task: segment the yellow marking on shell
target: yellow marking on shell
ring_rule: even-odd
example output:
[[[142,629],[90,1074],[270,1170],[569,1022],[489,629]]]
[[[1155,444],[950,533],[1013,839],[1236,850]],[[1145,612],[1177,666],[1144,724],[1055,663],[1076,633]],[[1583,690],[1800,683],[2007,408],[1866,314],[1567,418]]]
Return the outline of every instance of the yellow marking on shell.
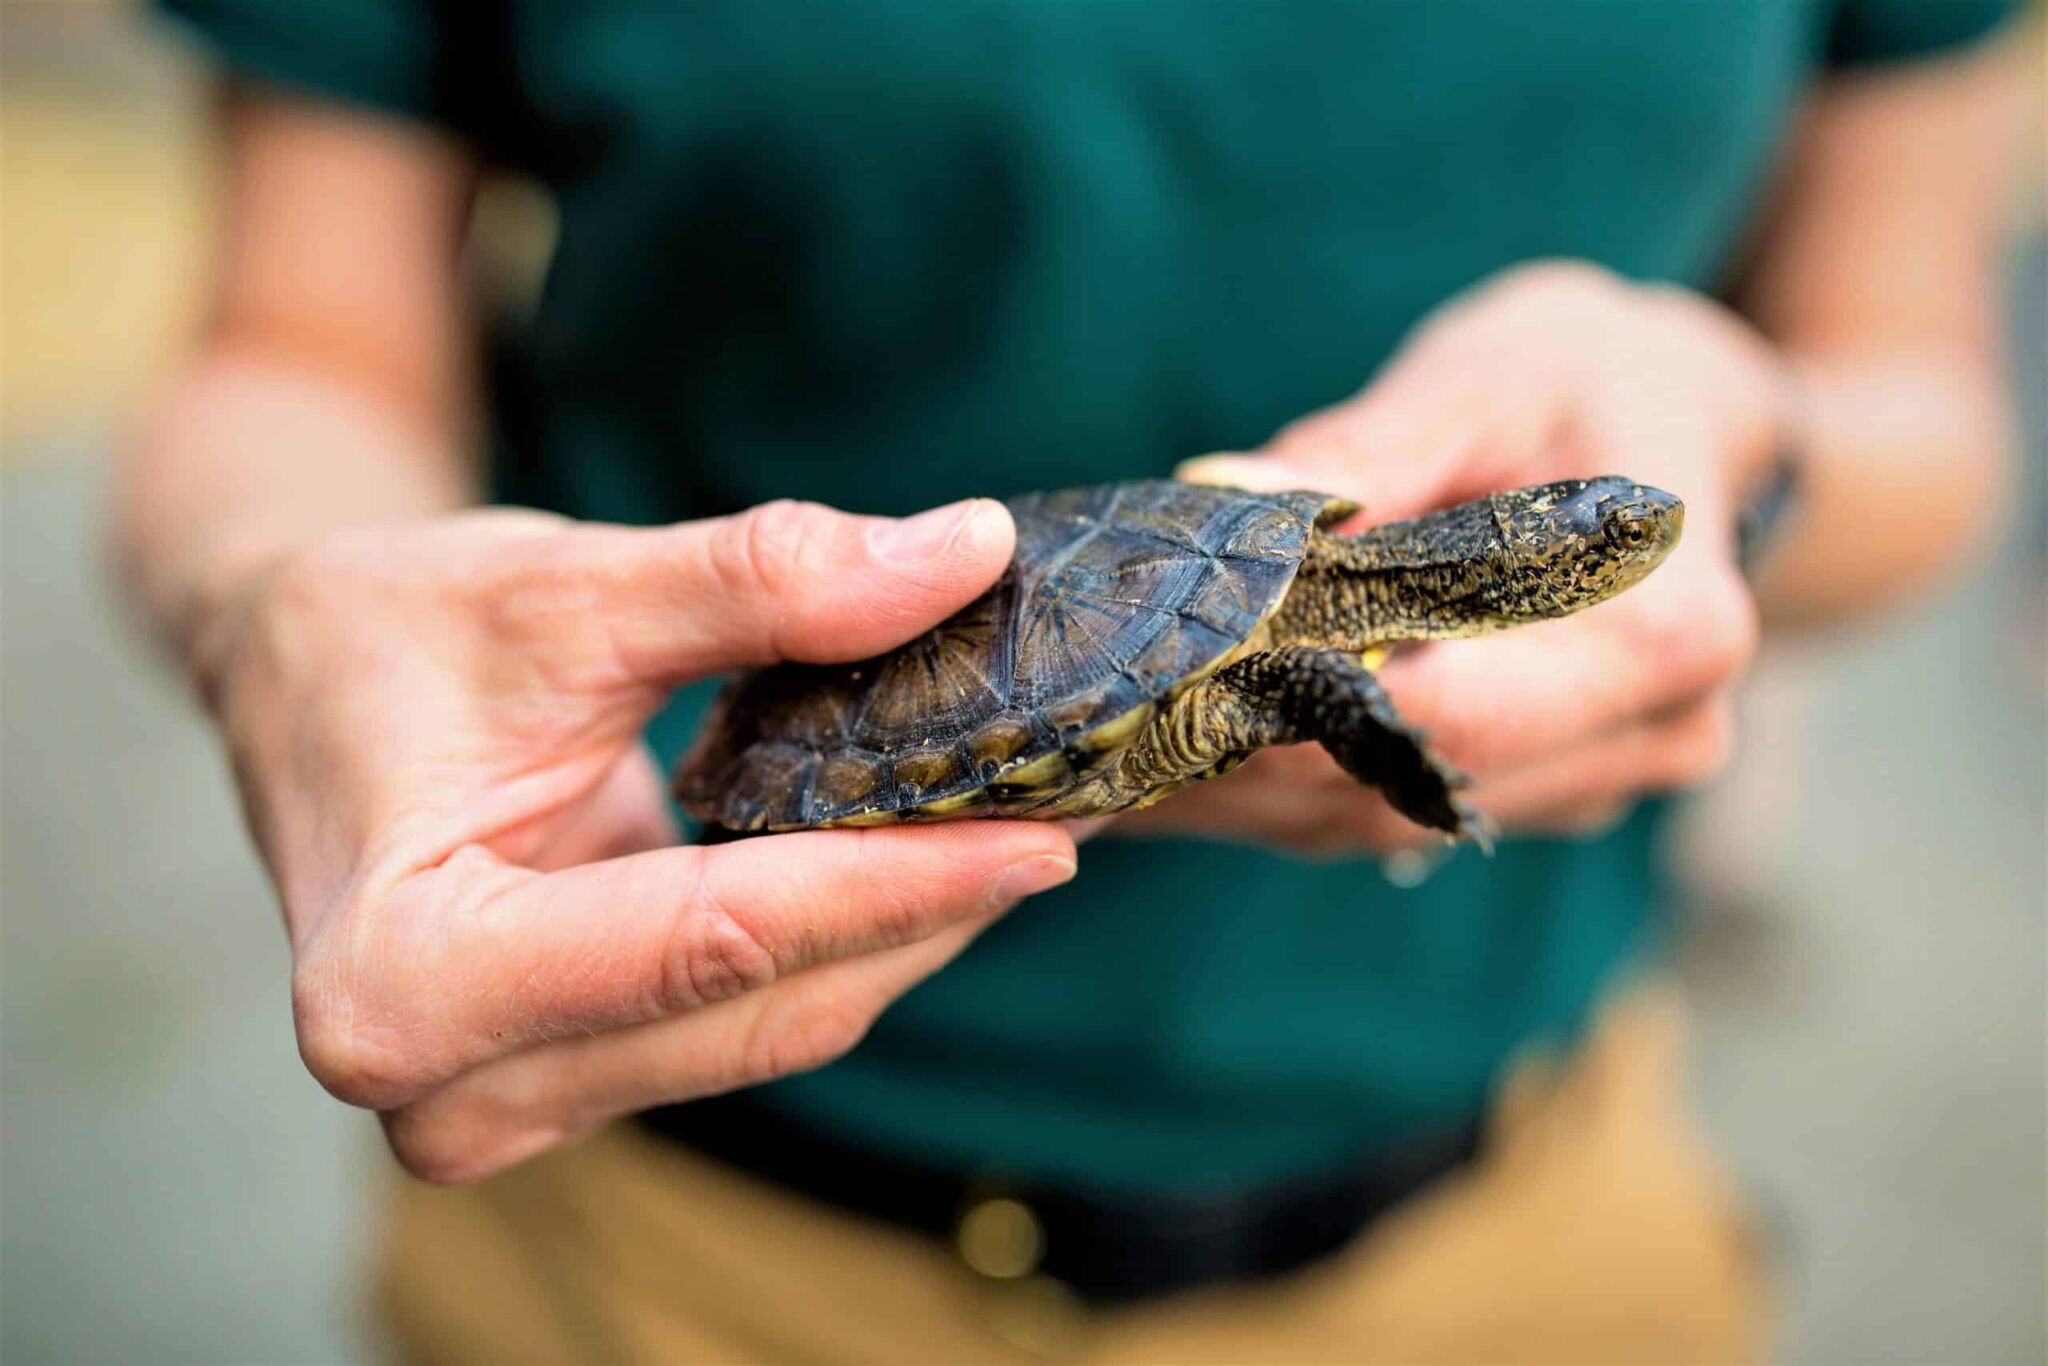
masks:
[[[925,818],[938,818],[989,804],[992,800],[985,788],[978,788],[969,792],[918,806],[913,810],[917,816]]]
[[[887,810],[873,810],[833,819],[822,823],[822,828],[858,828],[878,826],[898,822],[901,818],[898,813]]]
[[[1129,743],[1158,713],[1155,703],[1143,703],[1081,735],[1075,742],[1077,748],[1090,753],[1100,753],[1121,748]]]
[[[1392,646],[1378,645],[1360,652],[1361,663],[1368,671],[1378,671],[1392,654]]]
[[[1046,755],[998,775],[996,781],[1004,786],[1030,790],[1041,789],[1066,779],[1071,771],[1065,752],[1055,749]]]

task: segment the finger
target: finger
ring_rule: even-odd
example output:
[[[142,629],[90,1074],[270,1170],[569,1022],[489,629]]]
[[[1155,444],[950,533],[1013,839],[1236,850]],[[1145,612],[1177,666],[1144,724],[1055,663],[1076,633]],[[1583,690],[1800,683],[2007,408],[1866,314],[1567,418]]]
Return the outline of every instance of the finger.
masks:
[[[974,600],[1002,574],[1014,548],[1014,525],[1005,507],[991,500],[974,498],[900,520],[849,515],[812,504],[776,501],[734,516],[655,529],[585,528],[574,553],[586,572],[600,576],[602,592],[591,598],[615,654],[631,677],[648,680],[688,679],[731,668],[788,660],[819,662],[859,659],[900,645]]]
[[[1579,749],[1483,779],[1464,795],[1473,807],[1511,833],[1591,838],[1613,829],[1646,795],[1695,787],[1711,780],[1725,766],[1733,743],[1732,704],[1722,696],[1682,708],[1671,717],[1634,726],[1621,734],[1581,744]],[[1239,800],[1207,820],[1228,823],[1236,837],[1257,839],[1312,853],[1339,854],[1364,850],[1380,854],[1442,846],[1444,833],[1412,823],[1393,810],[1375,791],[1359,786],[1332,763],[1326,772],[1304,773],[1284,785],[1270,784],[1251,801]]]
[[[1725,694],[1717,694],[1606,737],[1581,738],[1576,748],[1502,772],[1485,773],[1466,795],[1472,805],[1513,832],[1586,837],[1611,828],[1646,794],[1698,786],[1724,767],[1733,744],[1733,708]],[[1440,846],[1444,836],[1401,818],[1374,790],[1357,785],[1316,746],[1302,745],[1266,752],[1229,777],[1193,786],[1144,811],[1116,819],[1118,834],[1143,837],[1195,833],[1321,854],[1376,853]]]
[[[1757,646],[1758,626],[1755,603],[1731,565],[1694,566],[1694,572],[1672,574],[1671,565],[1627,594],[1565,620],[1542,622],[1483,640],[1440,643],[1390,661],[1382,674],[1401,711],[1457,766],[1473,774],[1499,772],[1564,752],[1579,752],[1596,737],[1615,734],[1725,686],[1745,669]]]
[[[979,919],[954,926],[918,943],[812,969],[764,990],[677,1018],[548,1044],[491,1062],[462,1075],[413,1104],[384,1116],[387,1137],[400,1161],[417,1176],[446,1183],[473,1180],[512,1165],[623,1114],[733,1090],[824,1065],[850,1050],[887,1005],[959,953],[989,922]]]
[[[1618,348],[1607,339],[1635,291],[1618,277],[1582,263],[1556,262],[1519,269],[1476,286],[1442,305],[1414,328],[1392,360],[1361,392],[1285,426],[1255,457],[1200,462],[1181,477],[1265,489],[1308,487],[1342,495],[1363,503],[1376,521],[1394,520],[1479,497],[1488,491],[1537,481],[1607,474],[1613,456],[1639,460],[1653,434],[1627,419],[1599,423],[1599,433],[1586,432],[1587,358],[1610,355]]]
[[[1693,705],[1663,719],[1643,724],[1540,763],[1481,780],[1469,794],[1472,802],[1509,828],[1534,832],[1588,835],[1609,827],[1645,795],[1694,787],[1708,782],[1724,768],[1733,749],[1735,726],[1732,702],[1723,694]]]
[[[301,1046],[314,1075],[345,1100],[379,1109],[401,1105],[471,1066],[539,1042],[668,1017],[753,991],[815,964],[911,943],[1072,877],[1076,859],[1070,836],[1049,823],[985,821],[912,829],[806,832],[710,848],[670,848],[541,875],[472,846],[384,891],[360,890],[369,903],[331,920],[355,936],[345,945],[313,939],[302,952],[294,987]]]

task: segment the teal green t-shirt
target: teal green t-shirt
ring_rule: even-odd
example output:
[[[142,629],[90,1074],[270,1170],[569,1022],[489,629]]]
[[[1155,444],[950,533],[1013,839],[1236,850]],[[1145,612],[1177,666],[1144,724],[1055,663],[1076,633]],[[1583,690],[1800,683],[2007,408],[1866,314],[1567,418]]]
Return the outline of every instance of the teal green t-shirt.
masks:
[[[503,496],[584,517],[643,522],[699,517],[786,495],[893,513],[963,497],[1166,473],[1186,455],[1256,446],[1284,422],[1357,389],[1426,309],[1492,271],[1539,256],[1589,257],[1632,276],[1714,288],[1752,216],[1796,102],[1830,63],[1903,59],[1981,35],[2008,6],[2005,0],[595,0],[470,6],[409,0],[170,0],[242,75],[441,124],[554,190],[560,238],[539,306],[499,347],[492,391]],[[1655,814],[1648,808],[1597,843],[1509,842],[1492,861],[1465,850],[1417,889],[1389,886],[1370,861],[1307,862],[1259,849],[1195,842],[1090,844],[1073,885],[1028,903],[888,1013],[845,1061],[762,1089],[762,1098],[836,1135],[926,1160],[1109,1189],[1190,1189],[1268,1180],[1338,1162],[1471,1115],[1518,1046],[1570,1037],[1610,979],[1656,939]],[[664,754],[687,738],[694,696],[653,730]]]

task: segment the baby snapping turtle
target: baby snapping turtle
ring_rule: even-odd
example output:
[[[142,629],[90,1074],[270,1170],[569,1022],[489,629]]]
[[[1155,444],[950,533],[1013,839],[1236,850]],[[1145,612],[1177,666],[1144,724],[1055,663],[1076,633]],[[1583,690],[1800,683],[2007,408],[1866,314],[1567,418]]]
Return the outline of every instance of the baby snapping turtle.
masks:
[[[1469,637],[1578,611],[1642,580],[1678,542],[1684,507],[1672,495],[1615,476],[1534,486],[1345,537],[1330,531],[1358,505],[1311,492],[1267,494],[1157,480],[1026,495],[1008,502],[1018,530],[1014,561],[996,586],[944,623],[898,650],[851,666],[776,665],[729,684],[677,776],[677,792],[691,815],[730,834],[991,816],[1043,819],[1095,816],[1148,805],[1190,782],[1223,774],[1264,746],[1318,741],[1345,770],[1418,824],[1487,842],[1489,823],[1457,795],[1466,780],[1403,721],[1372,672],[1387,648],[1402,642]]]

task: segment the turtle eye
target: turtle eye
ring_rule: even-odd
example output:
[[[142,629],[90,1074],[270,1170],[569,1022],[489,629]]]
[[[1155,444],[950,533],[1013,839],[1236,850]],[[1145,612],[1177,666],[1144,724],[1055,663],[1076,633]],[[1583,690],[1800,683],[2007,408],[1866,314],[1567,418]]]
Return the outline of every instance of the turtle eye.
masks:
[[[1651,542],[1651,530],[1643,518],[1625,510],[1611,515],[1606,521],[1603,529],[1605,537],[1611,545],[1620,550],[1640,550]]]

